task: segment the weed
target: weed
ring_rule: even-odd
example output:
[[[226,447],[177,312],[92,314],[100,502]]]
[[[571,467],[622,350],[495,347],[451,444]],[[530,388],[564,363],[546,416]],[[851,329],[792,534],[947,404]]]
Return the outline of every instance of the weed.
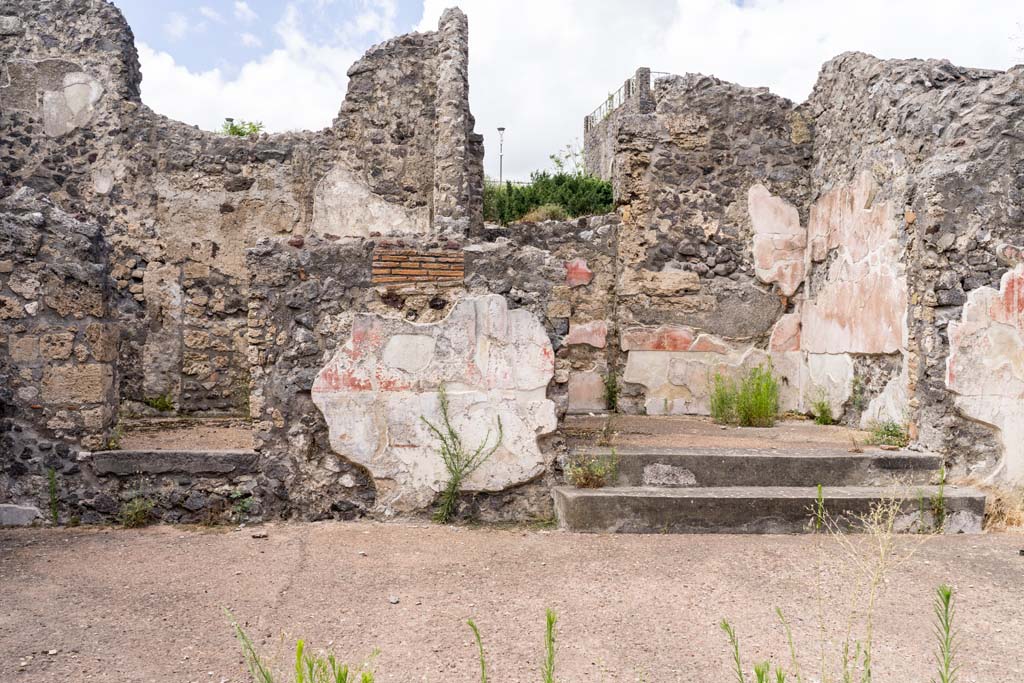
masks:
[[[153,502],[144,497],[138,496],[122,504],[118,518],[123,527],[128,528],[135,528],[143,526],[149,523],[152,510],[154,506]]]
[[[866,407],[868,403],[866,396],[864,384],[860,376],[854,376],[851,382],[850,404],[856,411],[863,411]]]
[[[769,427],[774,425],[778,410],[779,386],[770,364],[750,369],[746,375],[742,378],[736,399],[736,415],[740,426]]]
[[[170,394],[163,394],[158,396],[145,398],[143,402],[148,406],[160,412],[169,412],[175,409],[173,398]]]
[[[741,378],[738,385],[731,379],[716,373],[712,379],[712,389],[710,397],[710,412],[714,421],[720,424],[737,424],[741,426],[770,427],[774,425],[778,412],[779,386],[770,364],[752,368]]]
[[[449,523],[455,515],[462,482],[485,462],[501,445],[503,437],[503,430],[500,416],[497,420],[497,438],[493,446],[487,446],[491,433],[489,429],[482,442],[472,452],[466,449],[459,434],[451,424],[449,413],[449,403],[445,386],[441,385],[438,390],[442,425],[436,426],[423,415],[421,419],[440,442],[440,454],[449,476],[449,480],[441,494],[439,505],[434,515],[435,522]]]
[[[607,408],[611,411],[616,411],[618,407],[618,401],[620,389],[618,376],[613,373],[609,373],[603,377],[603,385],[604,397]]]
[[[902,448],[907,446],[910,440],[908,431],[905,425],[892,421],[886,421],[882,422],[876,422],[871,425],[871,432],[870,443],[873,445],[883,445],[894,446]]]
[[[106,445],[107,450],[119,450],[121,446],[121,441],[124,435],[124,429],[121,423],[119,421],[113,428],[107,440]]]
[[[555,628],[557,621],[557,615],[552,609],[546,609],[545,650],[545,659],[543,664],[542,675],[544,683],[555,683]]]
[[[736,403],[737,393],[735,385],[731,379],[716,373],[713,378],[710,400],[710,412],[714,422],[721,424],[731,424],[736,422]]]
[[[236,121],[231,118],[225,118],[221,128],[220,132],[225,135],[237,137],[247,137],[258,134],[263,131],[264,125],[260,122],[255,122],[243,120]]]
[[[487,683],[486,663],[484,650],[481,637],[478,628],[472,619],[466,620],[473,633],[478,649],[479,662],[481,673],[481,683]]]
[[[734,629],[728,621],[723,619],[719,627],[725,632],[729,641],[737,683],[745,683],[745,677],[743,670],[738,639]]]
[[[595,454],[583,454],[575,456],[565,467],[565,477],[570,484],[578,488],[601,488],[610,484],[614,481],[618,471],[619,458],[617,453],[613,447],[610,454],[605,455]]]
[[[47,469],[49,501],[49,507],[52,524],[56,527],[59,523],[59,502],[57,478],[55,469],[51,467]]]
[[[543,204],[532,209],[522,216],[518,222],[540,222],[552,220],[557,221],[567,220],[568,215],[564,208],[557,204]]]
[[[602,429],[600,437],[598,441],[598,445],[606,447],[611,446],[614,435],[614,415],[609,414]]]
[[[251,493],[243,490],[235,489],[228,495],[233,502],[232,507],[232,516],[236,522],[240,522],[246,514],[250,511],[253,501]]]
[[[936,622],[936,632],[939,642],[937,657],[938,669],[938,678],[936,683],[956,683],[959,666],[953,663],[957,647],[957,639],[953,623],[954,619],[953,590],[949,585],[942,585],[938,587],[934,607]]]
[[[939,532],[944,531],[947,514],[947,509],[945,496],[946,474],[946,469],[944,463],[941,468],[937,491],[932,496],[930,500],[930,508],[932,521],[935,531]]]
[[[832,425],[836,422],[833,416],[830,402],[827,393],[823,390],[819,389],[811,404],[811,408],[815,423],[822,425]]]

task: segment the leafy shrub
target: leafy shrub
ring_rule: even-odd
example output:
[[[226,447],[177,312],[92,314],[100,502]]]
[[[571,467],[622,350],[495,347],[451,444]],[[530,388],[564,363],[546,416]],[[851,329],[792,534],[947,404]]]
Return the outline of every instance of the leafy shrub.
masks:
[[[222,125],[220,132],[225,135],[237,137],[246,137],[259,134],[264,128],[263,122],[254,122],[242,120],[236,121],[232,119],[225,119]]]
[[[906,426],[902,424],[892,421],[886,421],[882,422],[877,422],[871,425],[871,434],[870,443],[873,445],[886,445],[900,447],[905,447],[910,443],[909,434]]]
[[[497,420],[497,438],[492,446],[486,446],[490,438],[490,429],[484,439],[472,452],[466,449],[459,434],[451,424],[449,414],[449,403],[445,387],[441,385],[438,390],[442,424],[438,427],[421,415],[421,419],[440,442],[440,454],[449,476],[449,480],[441,493],[439,505],[434,515],[435,522],[449,523],[454,517],[463,480],[482,465],[500,447],[503,437],[503,430],[500,416]]]
[[[484,189],[484,217],[487,221],[507,224],[521,220],[533,220],[525,217],[533,210],[543,206],[556,205],[562,209],[567,217],[574,217],[606,213],[613,208],[612,188],[610,183],[582,173],[557,172],[553,174],[545,171],[532,173],[530,184],[518,185],[508,182],[503,185],[487,183]]]
[[[740,380],[738,385],[731,379],[716,373],[713,379],[712,389],[710,397],[710,412],[714,421],[721,424],[737,424],[741,426],[770,427],[774,425],[778,412],[779,387],[770,365],[750,369]]]
[[[149,523],[152,510],[154,506],[153,502],[146,498],[142,497],[135,497],[123,504],[119,512],[118,518],[123,527],[128,528],[135,528],[143,526]]]
[[[565,220],[568,216],[564,208],[557,204],[544,204],[531,210],[521,217],[520,222],[539,222],[551,220],[558,221]]]
[[[601,488],[612,483],[618,472],[619,457],[613,448],[609,455],[586,454],[578,455],[565,466],[565,477],[570,484],[578,488]]]
[[[774,425],[778,410],[779,387],[770,365],[750,369],[746,375],[742,378],[736,398],[736,414],[738,422],[741,426],[770,427]]]

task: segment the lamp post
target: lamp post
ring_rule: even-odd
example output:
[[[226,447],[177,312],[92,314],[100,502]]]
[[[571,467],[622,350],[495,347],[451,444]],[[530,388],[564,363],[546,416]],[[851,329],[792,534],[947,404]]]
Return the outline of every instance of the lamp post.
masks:
[[[503,182],[503,138],[505,127],[502,126],[497,128],[499,135],[499,186],[501,186]]]

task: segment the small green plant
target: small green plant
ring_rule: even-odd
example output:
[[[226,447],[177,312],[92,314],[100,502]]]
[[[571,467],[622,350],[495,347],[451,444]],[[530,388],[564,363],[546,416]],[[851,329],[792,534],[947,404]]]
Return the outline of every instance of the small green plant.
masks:
[[[51,467],[47,469],[49,501],[49,506],[52,524],[56,527],[59,523],[59,501],[57,477],[55,469]]]
[[[542,671],[544,683],[555,683],[555,629],[557,621],[557,614],[552,610],[547,608],[546,613],[545,646],[545,657]]]
[[[945,496],[946,474],[946,468],[944,463],[940,470],[938,486],[936,493],[932,495],[930,500],[931,516],[934,530],[939,532],[944,531],[947,514],[947,508]]]
[[[479,662],[481,673],[480,679],[482,683],[487,683],[487,675],[485,655],[479,630],[472,618],[466,621],[473,633],[478,649]]]
[[[543,204],[529,211],[520,218],[518,222],[541,222],[550,220],[559,221],[566,220],[568,215],[564,208],[557,204]]]
[[[618,472],[619,457],[614,447],[609,454],[583,454],[575,456],[573,460],[565,465],[565,479],[572,485],[578,488],[601,488],[612,483]]]
[[[169,412],[174,410],[174,402],[172,396],[168,394],[163,394],[158,396],[145,398],[143,402],[150,407],[161,412]]]
[[[717,373],[713,376],[710,400],[710,411],[713,421],[720,424],[734,424],[736,420],[736,404],[737,392],[734,381]]]
[[[855,375],[851,381],[850,405],[857,411],[863,411],[866,407],[868,403],[863,381],[860,376]]]
[[[454,518],[463,481],[483,464],[501,446],[504,430],[499,416],[497,420],[497,438],[492,446],[487,446],[492,432],[488,430],[482,442],[472,451],[467,449],[457,431],[450,422],[448,396],[445,388],[442,384],[438,390],[440,409],[442,421],[440,426],[434,424],[422,415],[421,419],[440,442],[440,454],[448,474],[449,478],[440,496],[440,501],[434,515],[435,522],[448,523]]]
[[[742,379],[736,397],[736,416],[740,426],[767,427],[773,426],[778,413],[779,387],[770,365],[751,368]]]
[[[232,516],[236,522],[241,521],[245,514],[249,512],[253,503],[252,494],[246,490],[236,489],[229,492],[229,497],[232,502]]]
[[[375,675],[369,663],[377,653],[372,654],[369,661],[355,669],[346,664],[339,662],[333,654],[324,655],[307,652],[304,640],[299,639],[296,644],[293,682],[298,683],[374,683]],[[244,660],[254,683],[275,683],[278,679],[269,661],[259,655],[252,640],[230,613],[225,610],[237,638],[242,648]]]
[[[606,405],[610,411],[616,411],[618,407],[618,401],[620,392],[619,377],[615,374],[610,372],[603,377],[603,383],[604,397]]]
[[[138,496],[126,502],[122,505],[118,516],[121,525],[126,528],[135,528],[143,526],[149,523],[152,510],[154,506],[153,502],[144,497]]]
[[[226,118],[221,127],[220,132],[225,135],[237,137],[247,137],[258,134],[263,131],[264,125],[260,122],[255,122],[242,120],[236,121],[231,118]]]
[[[811,403],[811,408],[815,423],[822,425],[831,425],[836,423],[832,413],[831,404],[828,395],[823,389],[819,389]]]
[[[106,443],[106,448],[109,450],[116,450],[120,449],[121,444],[124,434],[124,428],[120,422],[115,425]]]
[[[954,624],[953,588],[945,584],[938,587],[934,607],[936,622],[936,633],[939,643],[937,657],[938,677],[934,683],[956,683],[959,667],[954,662],[957,646],[957,639]]]
[[[909,443],[909,434],[906,426],[894,421],[884,421],[882,422],[876,422],[871,425],[871,432],[870,443],[873,445],[884,445],[900,447],[906,447]]]

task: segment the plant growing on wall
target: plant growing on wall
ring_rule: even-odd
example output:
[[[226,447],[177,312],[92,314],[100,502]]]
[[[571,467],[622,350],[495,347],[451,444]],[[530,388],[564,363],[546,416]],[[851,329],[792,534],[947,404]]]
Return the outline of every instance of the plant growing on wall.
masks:
[[[448,523],[454,518],[463,481],[487,461],[502,443],[503,431],[500,417],[497,418],[497,437],[493,445],[487,446],[492,432],[488,430],[482,442],[473,450],[467,449],[460,435],[450,422],[449,409],[449,401],[443,383],[438,390],[441,418],[441,425],[436,425],[421,415],[421,419],[440,442],[439,452],[448,474],[449,478],[440,495],[440,500],[434,515],[435,522]]]
[[[231,118],[226,118],[221,127],[220,132],[225,135],[237,137],[247,137],[258,134],[263,131],[265,125],[260,122],[241,120],[236,121]]]

